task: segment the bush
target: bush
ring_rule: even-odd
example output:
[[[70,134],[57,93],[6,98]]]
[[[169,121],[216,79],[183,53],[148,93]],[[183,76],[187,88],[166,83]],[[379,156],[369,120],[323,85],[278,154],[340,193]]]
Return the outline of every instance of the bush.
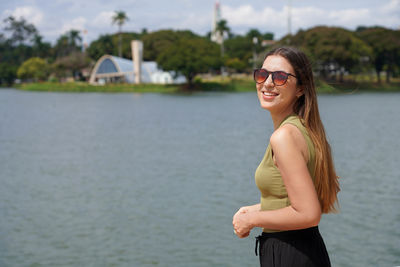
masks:
[[[17,76],[17,68],[19,67],[10,64],[8,63],[0,63],[0,84],[3,85],[9,85],[13,84]]]
[[[31,79],[35,81],[43,81],[47,79],[49,71],[49,67],[46,61],[42,59],[37,57],[34,57],[27,60],[19,67],[17,72],[17,76],[22,79]]]

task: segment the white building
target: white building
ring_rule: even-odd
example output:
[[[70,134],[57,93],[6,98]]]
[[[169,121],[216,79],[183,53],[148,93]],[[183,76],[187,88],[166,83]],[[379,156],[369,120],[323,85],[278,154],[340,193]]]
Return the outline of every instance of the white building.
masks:
[[[135,77],[134,64],[132,60],[109,55],[103,55],[96,63],[91,73],[89,83],[92,84],[101,84],[117,82],[135,83]],[[141,62],[141,82],[144,83],[167,84],[176,83],[185,83],[186,81],[185,77],[181,76],[175,77],[175,72],[167,72],[159,69],[156,62],[151,61],[145,62]]]

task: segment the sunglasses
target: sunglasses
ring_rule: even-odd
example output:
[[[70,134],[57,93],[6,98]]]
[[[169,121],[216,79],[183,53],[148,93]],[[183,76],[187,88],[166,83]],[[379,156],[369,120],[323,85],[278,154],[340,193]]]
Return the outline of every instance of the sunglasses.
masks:
[[[289,76],[293,76],[293,77],[297,78],[295,75],[281,71],[279,71],[271,72],[264,69],[256,69],[254,70],[254,74],[253,76],[256,83],[259,84],[264,83],[268,78],[271,73],[271,75],[273,84],[276,86],[281,86],[285,84],[286,83]]]

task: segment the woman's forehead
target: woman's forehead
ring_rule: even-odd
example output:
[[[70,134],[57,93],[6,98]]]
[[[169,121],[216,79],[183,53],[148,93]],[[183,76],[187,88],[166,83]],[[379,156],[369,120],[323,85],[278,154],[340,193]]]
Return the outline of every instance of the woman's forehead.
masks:
[[[279,55],[269,55],[265,60],[263,64],[263,68],[268,70],[269,71],[284,71],[289,73],[293,73],[294,71],[293,67],[287,59]]]

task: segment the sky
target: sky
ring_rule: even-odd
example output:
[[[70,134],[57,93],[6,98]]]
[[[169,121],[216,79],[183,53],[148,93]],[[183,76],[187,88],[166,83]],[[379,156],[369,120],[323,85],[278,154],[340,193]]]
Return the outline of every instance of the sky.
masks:
[[[89,44],[103,34],[111,34],[117,32],[118,28],[110,22],[115,11],[124,11],[129,19],[123,26],[122,30],[128,32],[140,32],[145,28],[150,32],[162,29],[187,30],[203,35],[211,31],[214,11],[215,0],[120,0],[116,1],[102,0],[0,0],[0,11],[1,31],[4,27],[4,19],[11,15],[17,18],[23,17],[29,22],[34,24],[46,41],[53,43],[63,34],[72,29],[81,31],[85,43]],[[400,0],[339,0],[335,1],[313,0],[284,0],[280,1],[264,0],[220,0],[221,14],[234,34],[243,34],[254,28],[263,33],[268,32],[273,32],[276,40],[288,33],[288,16],[289,4],[291,8],[291,32],[295,33],[300,29],[307,29],[318,25],[337,26],[352,30],[361,25],[366,26],[378,25],[393,29],[400,30]]]

